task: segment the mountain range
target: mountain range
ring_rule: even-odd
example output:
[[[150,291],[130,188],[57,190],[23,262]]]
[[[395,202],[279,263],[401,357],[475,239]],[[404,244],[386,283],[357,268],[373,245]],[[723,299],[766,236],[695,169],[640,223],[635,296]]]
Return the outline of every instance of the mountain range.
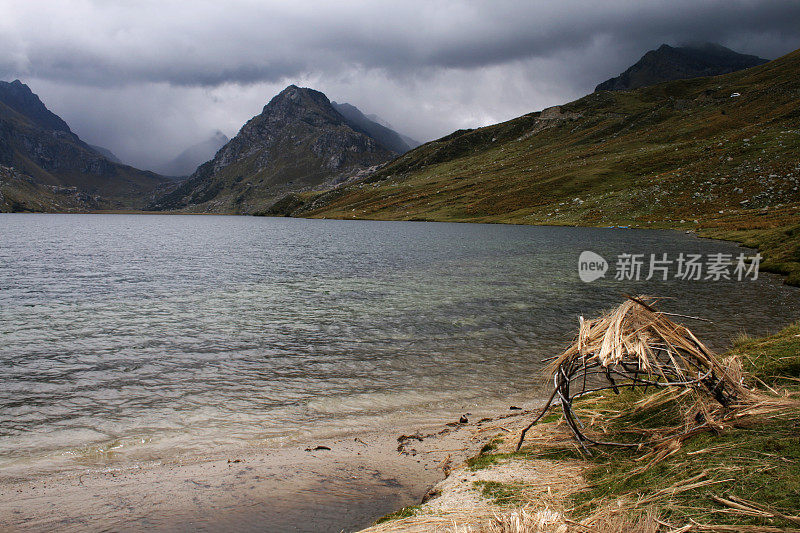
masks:
[[[460,195],[450,197],[438,191],[436,196],[448,207],[447,219],[517,219],[523,212],[528,220],[544,221],[532,213],[543,198],[552,197],[552,183],[576,164],[560,160],[557,154],[576,154],[585,164],[571,171],[566,190],[578,197],[596,194],[596,183],[604,183],[605,196],[617,186],[629,192],[652,183],[646,165],[634,174],[616,171],[614,164],[589,165],[595,159],[582,153],[585,146],[615,146],[614,159],[628,158],[620,142],[634,132],[639,140],[655,135],[651,128],[658,124],[662,147],[682,140],[686,127],[712,108],[718,111],[699,138],[708,138],[711,123],[733,136],[779,111],[761,109],[772,98],[763,91],[748,91],[720,80],[743,80],[746,73],[772,68],[760,58],[739,54],[716,44],[679,47],[664,45],[649,52],[623,74],[599,85],[597,92],[582,99],[490,127],[458,131],[436,141],[411,149],[414,142],[392,130],[375,115],[367,116],[351,104],[331,102],[323,93],[291,85],[271,100],[259,114],[247,122],[232,140],[218,132],[212,139],[189,148],[162,170],[166,174],[192,174],[181,182],[119,163],[109,150],[84,143],[63,120],[48,109],[22,81],[0,82],[0,164],[4,169],[0,186],[2,210],[142,209],[200,212],[265,213],[336,215],[346,204],[349,216],[442,218],[429,208],[420,211],[415,202],[401,201],[403,209],[394,214],[374,206],[359,209],[346,203],[364,182],[378,185],[368,195],[377,202],[385,181],[403,179],[408,193],[410,183],[428,189],[469,159],[470,165],[458,179]],[[670,78],[740,69],[753,64],[760,65],[724,78],[699,78],[637,89],[630,88]],[[544,193],[535,176],[543,161],[554,161],[546,180],[550,192]],[[561,220],[576,207],[564,205],[548,207],[547,220]],[[508,176],[517,184],[501,195],[494,187],[497,175]],[[790,78],[794,63],[782,57],[779,79]],[[481,158],[486,152],[505,164],[499,173]],[[731,118],[753,109],[762,110],[742,122]],[[553,135],[571,124],[570,134],[558,141]],[[485,209],[458,211],[462,202]],[[534,143],[521,153],[516,143]],[[744,207],[765,204],[756,198]],[[539,143],[548,150],[534,156]],[[726,108],[737,103],[735,116]],[[702,95],[689,88],[704,86]],[[619,211],[632,215],[638,208]],[[657,204],[642,204],[652,211]],[[671,151],[682,153],[682,144]],[[639,147],[650,154],[652,148]]]
[[[139,209],[255,213],[283,212],[295,202],[298,194],[330,188],[373,172],[375,168],[415,149],[420,143],[398,133],[376,115],[366,115],[349,103],[330,102],[323,93],[290,85],[275,97],[230,140],[219,131],[207,140],[187,148],[174,159],[157,167],[161,175],[124,165],[109,149],[84,143],[61,118],[51,112],[29,88],[18,80],[10,83],[0,82],[0,164],[9,169],[0,191],[8,199],[0,209],[53,210]],[[708,43],[681,47],[662,46],[647,53],[620,76],[599,84],[597,90],[627,90],[667,80],[728,72],[764,63],[762,58],[737,53],[721,46]],[[163,178],[189,176],[185,181]],[[413,152],[418,159],[427,150]],[[460,137],[460,131],[447,137]]]
[[[0,211],[60,211],[135,210],[143,208],[249,212],[264,209],[285,193],[317,186],[329,186],[408,150],[415,142],[370,119],[350,104],[331,104],[321,92],[291,86],[277,96],[231,140],[218,131],[207,140],[189,147],[172,160],[158,167],[162,175],[124,165],[108,148],[87,144],[71,131],[66,122],[48,109],[26,85],[17,80],[9,83],[0,81]],[[174,177],[192,175],[184,182],[176,182]]]

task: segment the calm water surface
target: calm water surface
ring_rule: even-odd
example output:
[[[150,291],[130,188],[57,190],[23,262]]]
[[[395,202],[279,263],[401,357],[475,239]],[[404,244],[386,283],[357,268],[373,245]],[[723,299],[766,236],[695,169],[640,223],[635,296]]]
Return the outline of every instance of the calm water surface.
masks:
[[[578,315],[590,316],[619,302],[623,292],[676,297],[662,305],[670,311],[707,317],[715,323],[689,322],[699,335],[721,350],[738,331],[763,334],[800,317],[800,294],[767,274],[748,282],[581,282],[577,275],[577,256],[588,248],[610,259],[623,252],[658,253],[739,253],[737,246],[672,232],[518,226],[279,219],[243,217],[100,215],[0,215],[0,467],[40,464],[62,467],[105,459],[109,452],[142,459],[170,450],[190,452],[210,445],[266,441],[279,443],[342,430],[360,430],[397,420],[416,421],[455,414],[477,404],[505,406],[504,397],[537,386],[540,359],[559,352],[575,333]]]

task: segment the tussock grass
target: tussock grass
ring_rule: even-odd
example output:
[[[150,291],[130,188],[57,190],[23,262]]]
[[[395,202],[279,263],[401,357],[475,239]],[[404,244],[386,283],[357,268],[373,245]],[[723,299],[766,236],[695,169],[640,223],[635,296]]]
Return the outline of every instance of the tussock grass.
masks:
[[[524,495],[525,485],[520,483],[506,483],[494,481],[477,481],[473,483],[486,499],[497,505],[522,504],[527,503]]]
[[[388,514],[380,518],[376,522],[376,524],[380,524],[395,520],[407,518],[415,516],[419,510],[420,506],[417,505],[413,506],[409,506],[402,508],[397,511]]]

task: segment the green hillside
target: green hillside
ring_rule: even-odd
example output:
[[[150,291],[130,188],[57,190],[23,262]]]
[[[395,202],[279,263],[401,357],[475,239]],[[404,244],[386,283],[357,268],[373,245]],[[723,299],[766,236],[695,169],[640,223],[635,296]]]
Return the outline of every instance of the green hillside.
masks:
[[[790,282],[800,282],[800,50],[760,66],[723,76],[676,81],[631,91],[597,92],[567,104],[480,129],[459,131],[410,151],[369,176],[327,192],[311,192],[282,199],[268,214],[340,218],[608,226],[619,225],[653,228],[684,228],[710,236],[740,240],[761,247],[769,259],[767,267],[790,275]]]
[[[91,196],[79,190],[75,187],[67,187],[43,184],[11,167],[0,165],[0,213],[15,212],[80,212],[93,211],[101,209],[110,209],[111,205],[105,200],[97,196]]]

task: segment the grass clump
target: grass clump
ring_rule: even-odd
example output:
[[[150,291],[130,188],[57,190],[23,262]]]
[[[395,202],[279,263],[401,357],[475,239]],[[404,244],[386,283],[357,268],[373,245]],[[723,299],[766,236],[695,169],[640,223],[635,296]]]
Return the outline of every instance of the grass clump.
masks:
[[[474,471],[481,470],[500,463],[515,457],[524,457],[526,454],[522,452],[504,453],[499,453],[493,454],[485,452],[483,451],[478,455],[468,459],[466,463],[469,470]]]
[[[526,502],[523,493],[526,485],[519,483],[505,483],[494,481],[476,481],[472,483],[477,490],[480,491],[483,497],[491,501],[496,505],[520,505]]]
[[[786,328],[776,335],[744,341],[735,347],[732,352],[741,358],[744,368],[755,380],[770,384],[781,384],[789,390],[795,390],[799,387],[796,379],[800,377],[800,321]]]
[[[496,450],[503,441],[503,438],[495,438],[481,448],[479,455],[484,455]]]
[[[376,525],[394,520],[406,518],[411,517],[416,515],[420,508],[419,505],[405,507],[399,510],[388,514],[380,518],[376,521]]]

